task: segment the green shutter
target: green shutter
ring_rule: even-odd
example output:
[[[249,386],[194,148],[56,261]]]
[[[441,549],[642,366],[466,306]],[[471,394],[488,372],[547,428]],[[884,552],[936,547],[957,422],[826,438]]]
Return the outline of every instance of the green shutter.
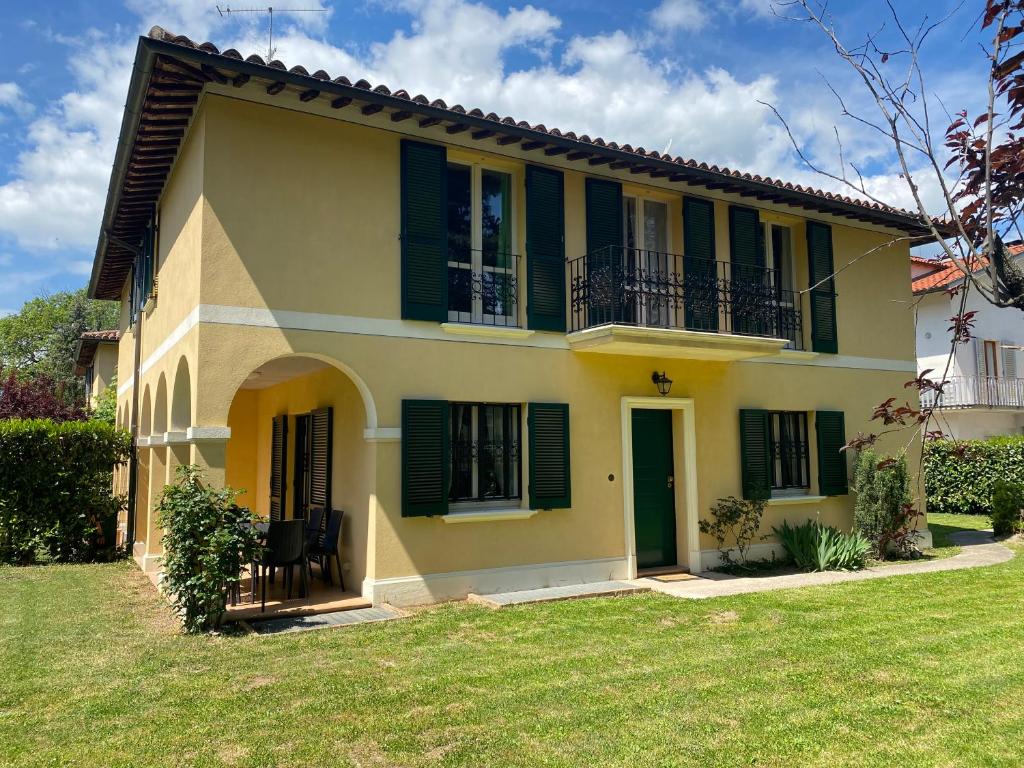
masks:
[[[309,478],[310,485],[309,494],[309,504],[327,510],[331,509],[331,488],[333,457],[332,453],[333,419],[333,409],[329,407],[312,411],[310,421],[310,455]]]
[[[735,333],[765,335],[769,330],[766,318],[769,285],[766,280],[763,235],[759,214],[756,209],[739,206],[729,206],[729,215],[731,288],[733,329]]]
[[[447,276],[448,245],[447,237],[447,164],[445,147],[403,140],[401,144],[401,252],[402,274],[402,317],[407,319],[428,320],[443,322],[448,319]]]
[[[771,493],[771,468],[772,460],[769,433],[769,411],[758,409],[740,409],[740,435],[742,494],[744,499],[753,500],[769,498]]]
[[[432,400],[402,400],[402,517],[442,515],[447,513],[451,466],[450,447],[449,405],[446,401]]]
[[[621,183],[604,179],[588,178],[586,182],[586,227],[587,249],[586,271],[589,288],[587,325],[621,321],[621,276],[623,236],[623,209]]]
[[[536,330],[565,332],[566,327],[564,227],[564,185],[562,172],[532,165],[526,167],[526,225],[528,328]]]
[[[688,197],[683,197],[684,299],[684,314],[686,328],[692,330],[717,331],[719,322],[717,272],[715,237],[714,204],[711,200]]]
[[[818,472],[819,494],[826,496],[843,495],[848,494],[848,477],[846,451],[842,450],[846,443],[844,413],[840,411],[817,411],[815,420],[818,455]]]
[[[570,447],[569,434],[569,412],[567,404],[545,403],[529,403],[528,408],[529,458],[529,501],[531,509],[562,509],[571,507]]]
[[[288,415],[280,415],[272,418],[270,477],[270,517],[273,521],[282,519],[285,506],[287,475],[287,449]]]
[[[833,275],[834,269],[832,233],[831,226],[817,222],[808,221],[806,227],[809,268],[809,286],[818,286],[810,291],[809,295],[811,314],[811,341],[812,351],[816,352],[836,354],[838,350],[836,315],[836,306]]]

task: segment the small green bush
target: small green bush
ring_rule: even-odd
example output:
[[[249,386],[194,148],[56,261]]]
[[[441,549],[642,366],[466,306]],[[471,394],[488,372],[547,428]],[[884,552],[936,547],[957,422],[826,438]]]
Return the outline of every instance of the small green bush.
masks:
[[[1003,436],[988,439],[963,441],[939,440],[926,443],[923,458],[925,488],[929,513],[993,515],[993,492],[996,481],[1000,479],[1024,485],[1024,436]]]
[[[916,542],[920,535],[916,529],[916,520],[920,515],[914,506],[911,483],[905,457],[882,457],[870,449],[864,449],[858,455],[854,475],[854,487],[856,495],[854,507],[855,530],[872,543],[874,554],[880,559],[884,560],[894,553],[903,557],[912,557],[919,554]]]
[[[700,519],[698,524],[701,532],[715,538],[722,561],[725,566],[745,566],[747,562],[747,553],[750,545],[759,530],[766,505],[765,500],[742,500],[731,496],[717,500],[711,508],[711,519]],[[734,548],[739,556],[734,560],[731,553]]]
[[[111,558],[115,552],[116,519],[124,498],[112,495],[112,474],[114,466],[128,459],[131,439],[127,432],[101,422],[0,419],[0,563],[30,564],[42,553],[57,562],[80,562]]]
[[[859,532],[845,533],[833,527],[823,525],[818,520],[809,520],[794,527],[784,520],[781,528],[777,527],[773,528],[787,553],[797,567],[804,571],[855,570],[862,569],[872,548],[872,543]]]
[[[228,590],[239,583],[242,567],[253,560],[261,551],[257,530],[249,524],[254,518],[249,511],[234,504],[239,492],[229,488],[213,489],[203,483],[198,466],[177,467],[177,483],[165,487],[157,508],[159,523],[164,528],[163,583],[181,617],[185,630],[194,633],[218,628],[224,615]]]
[[[1024,533],[1024,484],[1009,482],[1005,480],[998,480],[994,483],[992,498],[992,518],[994,534],[998,536],[1007,536]]]

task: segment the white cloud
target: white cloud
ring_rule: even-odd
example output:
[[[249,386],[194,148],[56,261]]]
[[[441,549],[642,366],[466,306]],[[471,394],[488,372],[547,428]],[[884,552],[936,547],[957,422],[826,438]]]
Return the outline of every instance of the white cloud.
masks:
[[[6,108],[11,110],[19,117],[23,119],[28,117],[33,113],[34,109],[33,105],[26,99],[21,89],[16,83],[10,82],[2,82],[0,85],[0,109]]]
[[[651,12],[650,16],[652,24],[657,29],[654,31],[666,31],[683,30],[692,31],[701,29],[708,23],[709,18],[703,6],[703,0],[662,0],[660,4]]]

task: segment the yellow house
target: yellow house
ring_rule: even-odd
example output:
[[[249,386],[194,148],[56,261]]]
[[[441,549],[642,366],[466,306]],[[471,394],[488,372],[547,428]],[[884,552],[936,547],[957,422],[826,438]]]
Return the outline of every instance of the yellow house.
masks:
[[[654,567],[705,570],[719,560],[714,541],[698,529],[716,498],[769,495],[763,533],[785,518],[852,526],[846,439],[871,429],[871,411],[916,375],[912,298],[906,275],[909,240],[927,236],[916,217],[903,211],[410,95],[192,42],[156,27],[139,44],[90,285],[91,296],[123,301],[118,421],[136,433],[135,471],[118,477],[135,501],[128,520],[137,558],[146,569],[158,568],[161,538],[152,513],[162,488],[182,462],[200,464],[211,481],[244,489],[240,502],[265,515],[291,517],[316,506],[345,510],[340,562],[347,585],[375,603],[414,604],[502,590],[632,577]],[[770,537],[752,548],[758,558],[776,548]]]
[[[85,400],[92,409],[97,406],[101,395],[114,381],[117,374],[119,330],[84,331],[74,348],[75,374],[83,379]]]

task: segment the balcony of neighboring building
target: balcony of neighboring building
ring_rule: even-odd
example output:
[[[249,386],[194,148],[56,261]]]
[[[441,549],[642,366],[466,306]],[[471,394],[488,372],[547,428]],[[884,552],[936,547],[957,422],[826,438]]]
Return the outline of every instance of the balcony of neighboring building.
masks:
[[[948,379],[941,385],[941,392],[930,391],[921,393],[921,404],[923,408],[948,409],[980,409],[1013,411],[1024,410],[1024,379],[993,376],[956,376]]]
[[[778,270],[686,257],[681,255],[627,247],[609,246],[569,261],[567,278],[570,298],[568,341],[574,351],[716,360],[736,360],[776,354],[783,350],[803,351],[803,322],[798,293],[783,287]]]

